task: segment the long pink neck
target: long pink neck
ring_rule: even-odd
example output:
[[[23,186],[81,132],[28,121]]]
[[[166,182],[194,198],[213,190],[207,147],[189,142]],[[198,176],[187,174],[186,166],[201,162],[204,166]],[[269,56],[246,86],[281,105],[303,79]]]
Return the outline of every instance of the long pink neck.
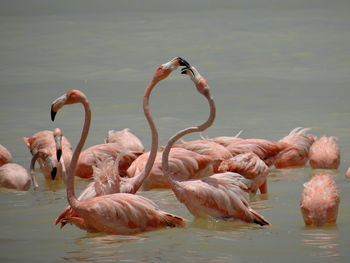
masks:
[[[152,141],[151,146],[149,157],[145,166],[145,168],[139,176],[132,178],[133,182],[133,193],[136,193],[137,191],[141,186],[144,181],[150,173],[153,165],[156,158],[158,145],[158,132],[150,111],[149,100],[152,90],[156,85],[159,82],[157,81],[152,80],[148,85],[145,91],[143,99],[143,104],[144,114],[148,122],[151,132],[152,137],[151,140]]]
[[[71,162],[68,170],[67,183],[67,198],[69,203],[73,209],[77,207],[79,202],[76,197],[74,187],[74,177],[77,164],[80,154],[87,138],[90,126],[91,118],[91,111],[88,100],[84,97],[81,101],[82,105],[83,103],[85,113],[85,117],[83,129],[81,135],[81,137],[77,145],[73,154]]]
[[[215,103],[208,90],[204,95],[208,101],[210,108],[210,112],[209,117],[206,122],[198,126],[190,127],[184,129],[178,132],[170,138],[163,152],[162,157],[162,169],[165,174],[171,179],[172,179],[171,172],[170,174],[169,167],[169,155],[171,148],[175,143],[177,141],[182,137],[188,134],[196,132],[201,132],[205,130],[212,125],[215,119],[216,114],[216,110]]]

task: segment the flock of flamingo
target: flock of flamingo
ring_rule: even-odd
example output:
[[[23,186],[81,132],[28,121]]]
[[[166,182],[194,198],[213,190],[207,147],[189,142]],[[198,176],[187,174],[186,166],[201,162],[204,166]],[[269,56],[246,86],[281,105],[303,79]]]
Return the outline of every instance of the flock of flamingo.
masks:
[[[85,112],[85,119],[80,139],[73,153],[71,145],[60,129],[39,131],[29,138],[23,138],[32,155],[29,172],[21,166],[12,162],[12,156],[6,148],[0,145],[0,186],[24,191],[29,189],[32,184],[35,191],[39,186],[35,178],[35,162],[39,163],[40,169],[46,180],[63,180],[66,184],[68,205],[54,222],[63,226],[68,223],[92,233],[100,232],[108,234],[129,235],[169,227],[186,227],[186,220],[179,216],[163,211],[152,201],[136,193],[140,190],[151,190],[157,188],[171,188],[179,202],[183,203],[194,217],[214,218],[227,221],[241,221],[263,226],[270,225],[269,221],[250,206],[250,197],[258,192],[265,195],[268,191],[267,182],[269,167],[274,166],[279,169],[305,166],[308,160],[312,169],[338,169],[340,162],[340,152],[335,137],[322,136],[318,138],[310,133],[308,128],[297,128],[278,141],[271,141],[263,139],[246,139],[226,136],[188,141],[181,139],[185,135],[196,132],[202,132],[213,124],[216,114],[215,104],[206,80],[199,72],[184,59],[178,57],[158,66],[144,93],[143,102],[144,113],[151,131],[151,152],[146,152],[141,141],[127,129],[119,131],[109,131],[104,143],[93,146],[83,151],[84,144],[88,136],[91,119],[91,111],[88,99],[84,93],[78,90],[70,90],[52,102],[50,119],[54,120],[58,111],[66,105],[81,103]],[[165,79],[181,65],[181,74],[189,75],[197,90],[208,102],[210,109],[209,117],[203,124],[181,130],[169,139],[168,144],[159,151],[157,128],[150,112],[149,100],[152,90],[159,82]],[[300,199],[300,208],[306,225],[318,226],[336,223],[340,198],[338,189],[331,174],[322,172],[314,175],[305,183]],[[86,189],[77,198],[74,187],[74,176],[92,179]]]

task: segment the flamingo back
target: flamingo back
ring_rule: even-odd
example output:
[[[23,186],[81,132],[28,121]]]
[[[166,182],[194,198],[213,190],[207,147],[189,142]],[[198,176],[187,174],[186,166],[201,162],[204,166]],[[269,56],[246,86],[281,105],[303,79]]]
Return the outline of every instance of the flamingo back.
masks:
[[[338,169],[340,162],[340,150],[336,142],[337,138],[333,136],[331,137],[322,136],[314,142],[310,148],[309,155],[310,162],[310,166],[314,169]]]
[[[300,206],[304,221],[306,225],[310,225],[321,226],[327,223],[333,224],[336,223],[338,212],[338,208],[340,200],[338,188],[334,181],[332,175],[326,174],[315,174],[308,182],[304,183],[304,188],[301,194],[300,202]]]

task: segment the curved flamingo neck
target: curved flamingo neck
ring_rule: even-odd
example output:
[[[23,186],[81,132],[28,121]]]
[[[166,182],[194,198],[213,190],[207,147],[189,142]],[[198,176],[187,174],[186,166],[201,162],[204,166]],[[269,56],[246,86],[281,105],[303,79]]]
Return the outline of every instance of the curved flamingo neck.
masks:
[[[74,177],[77,164],[80,154],[87,138],[90,126],[91,120],[91,110],[87,98],[82,98],[79,102],[83,104],[85,115],[84,123],[80,139],[74,151],[70,165],[68,169],[67,180],[67,197],[68,201],[72,208],[78,207],[77,206],[79,201],[77,199],[75,195],[74,184]]]
[[[134,177],[133,188],[133,193],[136,193],[137,191],[141,186],[143,182],[147,177],[150,173],[153,165],[156,158],[158,145],[158,132],[152,116],[151,113],[149,103],[150,96],[153,89],[157,84],[160,81],[157,81],[153,79],[147,86],[147,87],[144,94],[143,101],[143,106],[144,114],[148,122],[151,132],[152,137],[151,140],[151,148],[148,160],[147,161],[144,169],[140,175],[136,177]]]
[[[182,137],[188,134],[196,132],[201,132],[205,130],[212,125],[215,119],[216,114],[216,110],[215,103],[213,99],[210,94],[209,90],[207,90],[207,91],[204,95],[208,101],[210,108],[210,113],[208,119],[202,124],[198,126],[190,127],[181,130],[174,135],[169,139],[167,144],[163,152],[162,157],[162,169],[165,174],[171,178],[172,178],[169,169],[169,154],[172,146]]]

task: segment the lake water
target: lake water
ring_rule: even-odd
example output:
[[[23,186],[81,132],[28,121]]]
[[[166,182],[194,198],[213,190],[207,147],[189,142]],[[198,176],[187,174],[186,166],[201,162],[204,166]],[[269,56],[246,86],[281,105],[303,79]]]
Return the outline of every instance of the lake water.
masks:
[[[273,224],[269,227],[259,227],[245,224],[197,220],[175,199],[171,191],[152,191],[139,193],[153,200],[163,209],[186,218],[189,226],[184,229],[168,229],[131,236],[91,235],[73,226],[67,226],[62,229],[53,225],[54,220],[67,204],[64,185],[46,183],[38,171],[39,191],[17,192],[0,188],[0,262],[11,262],[254,262],[347,262],[349,257],[350,231],[350,181],[343,176],[350,163],[350,110],[348,101],[350,97],[350,2],[345,0],[325,1],[230,0],[210,1],[140,1],[86,1],[0,0],[0,7],[0,141],[13,155],[14,161],[28,168],[31,156],[22,139],[40,130],[60,127],[73,145],[77,143],[82,125],[83,112],[80,105],[65,107],[58,115],[54,124],[49,119],[50,102],[70,89],[80,89],[89,97],[93,113],[92,125],[86,147],[102,142],[108,130],[128,128],[141,139],[148,150],[150,145],[150,134],[142,112],[142,96],[156,66],[176,56],[182,56],[195,66],[208,81],[217,105],[217,117],[214,125],[204,133],[208,136],[231,136],[243,129],[241,137],[278,140],[296,127],[310,127],[312,133],[318,136],[324,134],[337,136],[342,155],[341,167],[335,173],[335,180],[341,191],[341,199],[337,226],[305,229],[299,208],[299,200],[303,184],[313,172],[308,166],[300,169],[271,170],[269,178],[269,194],[252,199],[252,206]],[[208,107],[205,100],[197,94],[188,78],[177,72],[155,88],[151,101],[152,111],[159,129],[160,144],[164,145],[169,137],[177,130],[203,122],[208,114]],[[76,186],[78,193],[87,185],[87,181],[77,179]],[[185,138],[192,139],[199,137],[195,134]]]

